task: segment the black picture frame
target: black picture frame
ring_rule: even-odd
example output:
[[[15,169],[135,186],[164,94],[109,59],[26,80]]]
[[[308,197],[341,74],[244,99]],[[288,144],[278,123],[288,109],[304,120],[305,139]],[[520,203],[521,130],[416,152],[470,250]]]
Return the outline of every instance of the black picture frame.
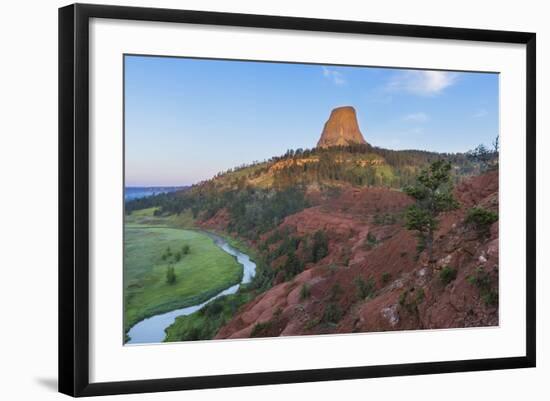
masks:
[[[535,258],[536,230],[535,170],[536,160],[536,33],[439,27],[257,15],[98,5],[75,4],[59,8],[59,391],[72,396],[87,396],[257,385],[351,379],[534,367],[536,363],[536,331],[535,298],[536,262]],[[89,381],[89,196],[89,162],[88,101],[89,22],[91,18],[98,18],[279,29],[475,41],[524,44],[526,48],[526,148],[527,154],[526,237],[526,355],[519,357],[417,363],[258,373],[94,383]]]

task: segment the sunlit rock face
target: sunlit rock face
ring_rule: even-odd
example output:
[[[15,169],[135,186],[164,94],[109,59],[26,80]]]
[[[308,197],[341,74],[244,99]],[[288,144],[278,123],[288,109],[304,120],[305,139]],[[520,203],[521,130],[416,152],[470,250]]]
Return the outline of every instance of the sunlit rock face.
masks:
[[[325,124],[321,137],[318,142],[317,147],[327,148],[333,146],[346,146],[354,143],[359,144],[367,144],[359,128],[355,110],[352,106],[346,106],[333,109],[328,120]]]

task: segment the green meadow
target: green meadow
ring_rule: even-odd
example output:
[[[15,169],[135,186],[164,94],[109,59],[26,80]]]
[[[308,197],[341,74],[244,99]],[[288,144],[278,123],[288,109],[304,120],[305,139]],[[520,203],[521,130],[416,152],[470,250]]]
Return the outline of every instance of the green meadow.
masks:
[[[157,208],[153,207],[151,208],[143,209],[134,211],[125,217],[125,227],[131,227],[137,225],[165,226],[175,228],[192,228],[194,223],[191,211],[189,210],[179,214],[173,214],[166,216],[155,216],[154,213]]]
[[[125,333],[136,323],[145,318],[172,310],[189,306],[202,302],[219,292],[239,282],[242,278],[242,267],[233,257],[217,247],[209,236],[201,232],[173,227],[178,226],[186,226],[188,216],[178,216],[178,222],[152,216],[154,208],[132,213],[126,220],[124,246],[124,327]]]

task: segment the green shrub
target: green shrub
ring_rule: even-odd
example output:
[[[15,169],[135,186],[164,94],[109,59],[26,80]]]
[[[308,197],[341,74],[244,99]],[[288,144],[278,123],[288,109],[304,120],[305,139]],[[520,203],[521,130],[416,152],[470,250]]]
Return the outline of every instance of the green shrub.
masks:
[[[283,230],[276,230],[271,236],[266,239],[265,243],[266,245],[270,245],[274,243],[278,242],[283,239]],[[285,235],[288,235],[287,231],[286,233],[285,231]]]
[[[417,240],[416,251],[417,251],[416,255],[415,260],[418,260],[421,253],[425,250],[427,245],[426,240],[422,235],[418,235],[417,233]]]
[[[355,278],[354,282],[357,288],[357,295],[359,299],[364,299],[368,297],[370,297],[374,294],[376,285],[375,284],[374,280],[370,277],[366,282],[362,277],[359,277]]]
[[[325,232],[321,230],[319,230],[314,233],[313,237],[312,254],[312,261],[315,263],[323,258],[328,255],[328,238]]]
[[[367,235],[367,239],[368,243],[372,245],[376,245],[378,241],[377,240],[376,236],[370,232]]]
[[[287,259],[283,267],[284,273],[285,271],[285,276],[286,280],[289,280],[304,270],[304,265],[302,261],[298,258],[294,251],[290,251],[288,254]]]
[[[418,305],[422,303],[425,298],[425,294],[424,289],[420,288],[415,291],[414,287],[402,292],[399,297],[399,304],[404,308],[411,313],[418,312]],[[416,294],[412,297],[408,296],[414,292]]]
[[[397,220],[397,216],[387,213],[383,214],[375,214],[373,222],[377,225],[390,225],[395,224]]]
[[[218,299],[206,305],[197,312],[200,314],[212,318],[217,316],[223,312],[223,304],[224,300],[220,298],[218,298]]]
[[[303,300],[307,299],[311,296],[310,289],[309,285],[305,284],[303,284],[300,290],[300,299]]]
[[[278,306],[276,310],[273,313],[273,318],[277,320],[280,319],[281,316],[283,312],[283,308],[280,306]]]
[[[391,278],[391,273],[387,272],[383,272],[385,273],[382,273],[381,278],[382,284],[384,284],[384,285],[390,282]]]
[[[251,333],[251,337],[258,337],[265,336],[272,325],[272,321],[267,321],[265,322],[257,323],[253,328]]]
[[[490,290],[480,295],[482,299],[487,306],[494,306],[498,305],[498,294],[496,291]]]
[[[369,232],[366,237],[363,244],[364,249],[368,251],[369,250],[373,249],[378,243],[377,239],[375,235]]]
[[[399,297],[399,303],[401,306],[405,306],[406,304],[408,294],[408,290],[406,290],[402,292]]]
[[[496,306],[498,303],[498,292],[492,288],[491,278],[489,274],[482,267],[478,267],[473,274],[467,277],[467,281],[478,288],[482,299],[487,306]]]
[[[330,294],[330,298],[333,302],[334,301],[338,300],[343,292],[342,288],[338,282],[337,282],[331,287]]]
[[[480,266],[480,267],[476,268],[473,274],[472,274],[467,277],[467,281],[471,284],[476,286],[479,288],[486,288],[490,286],[490,278],[488,273]]]
[[[445,285],[449,284],[450,282],[455,280],[457,276],[457,270],[449,266],[444,266],[439,275],[441,282]]]
[[[318,319],[312,319],[307,321],[304,326],[304,329],[309,330],[310,330],[316,326],[320,323],[320,319],[316,318]]]
[[[190,250],[190,246],[187,244],[183,245],[182,248],[181,252],[184,256],[185,255],[189,254]]]
[[[474,226],[478,231],[487,232],[492,224],[498,220],[498,214],[486,209],[479,207],[474,207],[469,210],[466,217],[465,222],[470,225]]]
[[[326,323],[334,323],[332,324],[338,323],[342,316],[342,312],[340,307],[335,303],[332,302],[328,304],[327,305],[324,311],[323,318],[322,320]]]
[[[344,266],[349,266],[349,263],[351,258],[352,252],[350,247],[344,244],[341,256],[342,258],[342,262]]]
[[[330,274],[334,274],[338,271],[339,267],[336,263],[330,263],[327,268],[330,273]]]
[[[176,276],[174,268],[171,264],[170,266],[168,266],[166,273],[166,280],[167,284],[171,285],[175,284],[176,280]]]
[[[258,290],[262,292],[266,290],[271,287],[276,273],[276,271],[268,265],[267,265],[263,259],[257,259],[256,262],[256,274],[252,280],[251,287]]]
[[[416,302],[416,306],[417,305],[423,302],[425,298],[425,293],[423,288],[421,288],[416,291],[415,304]]]

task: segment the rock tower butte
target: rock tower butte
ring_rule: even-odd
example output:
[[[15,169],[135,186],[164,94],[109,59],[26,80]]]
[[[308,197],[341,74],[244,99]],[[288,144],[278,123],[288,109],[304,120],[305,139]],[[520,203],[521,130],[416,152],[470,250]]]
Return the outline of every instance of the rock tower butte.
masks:
[[[325,124],[320,138],[317,144],[317,147],[325,148],[333,146],[344,146],[352,144],[367,144],[359,128],[355,110],[352,106],[345,106],[333,109],[329,118]]]

